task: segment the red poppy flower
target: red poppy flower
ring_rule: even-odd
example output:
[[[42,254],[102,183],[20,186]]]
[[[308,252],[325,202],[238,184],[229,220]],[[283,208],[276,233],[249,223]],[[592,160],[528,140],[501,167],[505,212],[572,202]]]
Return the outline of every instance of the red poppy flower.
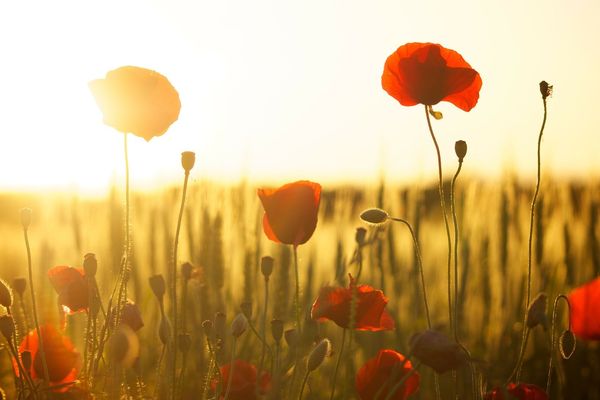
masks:
[[[89,82],[89,86],[104,117],[104,123],[123,133],[130,133],[143,138],[147,141],[166,132],[172,123],[178,119],[181,105],[178,93],[167,78],[155,71],[143,68],[131,66],[124,66],[108,72],[105,79],[100,79]]]
[[[533,384],[520,383],[520,384],[511,383],[505,388],[495,388],[490,392],[486,393],[484,399],[487,400],[506,400],[510,399],[529,400],[548,400],[548,396],[544,390]],[[505,398],[504,393],[505,392],[511,397]]]
[[[464,111],[470,111],[477,103],[482,82],[481,78],[477,72],[455,51],[445,48],[438,44],[426,43],[409,43],[400,47],[387,58],[382,77],[382,85],[385,91],[405,106],[412,106],[417,104],[434,105],[442,101],[448,101]]]
[[[265,213],[263,219],[263,229],[269,239],[278,243],[290,244],[296,246],[307,242],[316,228],[321,190],[321,186],[317,183],[306,181],[299,181],[287,184],[277,189],[258,189],[257,193],[262,203]]]
[[[271,378],[269,374],[265,372],[262,373],[259,380],[257,369],[254,365],[239,359],[234,361],[233,375],[229,397],[230,400],[257,400],[256,391],[257,384],[259,394],[263,395],[267,393],[270,387],[271,382]],[[219,398],[223,400],[229,379],[231,368],[231,364],[226,364],[220,368],[222,380],[221,394]],[[212,390],[216,390],[217,384],[217,380],[211,383]]]
[[[67,337],[62,335],[51,325],[45,325],[40,327],[41,334],[43,339],[45,356],[51,385],[62,385],[74,381],[77,375],[79,367],[79,354],[76,352],[72,343]],[[23,339],[19,347],[19,353],[30,351],[32,362],[28,372],[33,379],[43,379],[44,375],[44,369],[40,350],[40,342],[35,328]],[[67,391],[68,387],[63,387],[60,391]],[[15,364],[15,370],[19,373]]]
[[[355,285],[354,280],[350,276],[351,282],[349,288],[325,286],[321,289],[318,297],[312,305],[311,314],[312,319],[316,319],[322,321],[327,320],[331,320],[339,326],[343,328],[349,328],[350,322],[350,314],[352,298],[352,294],[355,288],[357,298],[354,328],[358,330],[377,331],[394,329],[394,322],[387,310],[385,308],[388,300],[381,290],[377,290],[367,285]]]
[[[69,313],[74,313],[87,310],[89,301],[89,290],[88,283],[84,275],[83,269],[79,268],[75,268],[68,266],[57,266],[52,268],[47,272],[51,283],[59,296],[59,303],[66,307]]]
[[[382,399],[386,398],[392,388],[408,373],[412,370],[412,364],[402,354],[390,349],[381,349],[376,357],[369,360],[361,367],[356,376],[355,383],[356,389],[361,400],[372,400],[378,398]],[[402,400],[406,399],[418,390],[420,378],[419,374],[415,372],[407,378],[400,388],[397,389],[391,399],[394,400]]]
[[[586,340],[600,340],[600,278],[596,278],[590,282],[575,289],[568,296],[571,308],[570,316],[571,326],[571,330],[579,337]]]

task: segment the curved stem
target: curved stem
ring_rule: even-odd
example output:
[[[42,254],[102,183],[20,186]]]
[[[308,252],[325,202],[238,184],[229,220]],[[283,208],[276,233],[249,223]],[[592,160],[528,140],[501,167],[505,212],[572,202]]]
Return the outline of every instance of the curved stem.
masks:
[[[343,328],[342,340],[341,341],[340,349],[337,360],[334,372],[332,386],[330,398],[330,400],[333,400],[335,393],[338,371],[341,361],[344,349],[345,339],[347,329]]]
[[[298,399],[299,400],[301,400],[303,395],[304,389],[306,385],[310,372],[308,369],[304,377],[301,388],[300,393]]]
[[[171,273],[172,280],[171,284],[172,298],[173,328],[174,332],[173,339],[173,347],[174,349],[172,357],[172,396],[173,400],[176,399],[177,387],[177,363],[178,341],[178,321],[177,298],[177,267],[178,247],[179,237],[184,209],[189,175],[189,171],[186,171],[185,174],[181,201],[176,228],[173,251],[172,274]]]
[[[26,247],[28,266],[28,270],[30,286],[30,290],[32,303],[32,307],[35,327],[39,342],[39,350],[41,357],[43,368],[43,373],[45,386],[49,388],[49,374],[46,357],[43,336],[42,336],[38,318],[36,301],[35,292],[35,287],[33,282],[32,261],[30,245],[28,235],[28,231],[26,227],[24,227],[24,238]]]
[[[449,225],[446,209],[443,185],[443,177],[440,151],[439,146],[432,128],[431,122],[427,106],[425,106],[425,113],[430,134],[436,150],[438,165],[438,175],[439,183],[438,187],[440,199],[440,203],[444,219],[447,241],[448,252],[447,257],[448,298],[449,310],[449,320],[451,331],[453,328],[452,296],[451,289],[451,262],[452,246]]]
[[[525,335],[520,351],[518,360],[514,370],[513,371],[506,382],[507,385],[511,382],[512,378],[516,376],[516,380],[519,381],[520,378],[521,368],[524,356],[525,350],[529,335],[530,331],[530,330],[525,324]]]
[[[427,297],[425,281],[422,259],[420,249],[417,238],[413,229],[410,223],[403,219],[395,217],[390,217],[388,218],[394,221],[403,223],[409,230],[413,241],[414,249],[417,258],[420,274],[423,294],[423,298],[425,307],[428,329],[431,329],[432,325],[431,326],[430,312]]]
[[[555,299],[553,306],[552,313],[551,336],[551,342],[549,363],[546,388],[546,392],[550,397],[550,391],[552,374],[553,358],[554,350],[555,352],[556,340],[555,335],[556,319],[558,303],[562,298],[567,305],[569,317],[569,332],[571,329],[571,322],[570,318],[571,308],[570,303],[567,297],[563,294],[559,294]]]
[[[234,371],[234,364],[237,340],[237,337],[234,337],[233,340],[231,358],[229,372],[228,381],[224,398],[224,400],[228,400],[230,392],[233,379]]]

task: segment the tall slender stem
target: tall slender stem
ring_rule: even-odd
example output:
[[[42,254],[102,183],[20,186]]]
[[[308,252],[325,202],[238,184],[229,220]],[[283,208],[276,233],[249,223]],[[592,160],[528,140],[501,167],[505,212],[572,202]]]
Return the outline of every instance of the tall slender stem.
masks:
[[[555,352],[556,343],[555,332],[556,320],[558,304],[561,299],[564,300],[567,305],[569,317],[569,321],[568,330],[571,331],[571,325],[570,312],[571,308],[570,303],[567,297],[563,294],[559,294],[555,299],[552,310],[551,338],[550,354],[549,361],[547,380],[546,388],[546,392],[550,397],[550,391],[552,380],[553,356]],[[568,355],[566,358],[568,359]]]
[[[346,333],[347,329],[343,328],[343,332],[342,337],[340,348],[336,364],[333,377],[332,387],[331,391],[330,400],[333,400],[335,393],[338,370],[340,365],[344,350],[345,341]]]
[[[234,336],[232,346],[231,358],[229,372],[228,380],[224,398],[224,400],[228,400],[230,392],[233,379],[234,371],[234,364],[237,340],[237,337]]]
[[[172,372],[172,377],[173,381],[172,386],[172,398],[175,399],[177,390],[177,376],[176,372],[177,368],[178,334],[178,321],[177,298],[177,268],[178,246],[180,232],[187,190],[189,176],[189,172],[187,169],[185,172],[183,188],[181,201],[176,228],[173,251],[172,274],[172,282],[171,282],[172,298],[173,328],[174,332],[173,339]]]
[[[300,302],[300,296],[299,291],[300,293],[299,274],[298,263],[297,246],[293,244],[293,252],[295,275],[295,310],[296,326],[298,333],[298,337],[301,338],[301,328],[300,307],[301,309]]]
[[[457,178],[462,168],[463,161],[459,159],[459,164],[451,184],[450,203],[454,229],[454,333],[455,341],[459,343],[458,332],[458,254],[459,234],[459,230],[455,204],[455,186]]]
[[[266,341],[266,317],[268,308],[269,290],[269,278],[266,276],[264,280],[265,282],[265,289],[264,306],[262,315],[261,328],[261,334],[265,341],[262,343],[261,356],[259,366],[259,376],[263,370],[267,344]],[[259,385],[257,385],[257,393],[259,390]]]
[[[28,230],[26,226],[24,226],[24,238],[26,247],[30,288],[33,314],[35,327],[39,342],[39,350],[41,357],[43,368],[43,373],[45,386],[49,388],[49,374],[44,345],[44,339],[41,333],[37,311],[35,292],[35,288],[33,278],[31,250],[28,235]]]
[[[453,329],[453,321],[451,283],[451,262],[452,246],[449,225],[446,209],[443,185],[443,177],[441,160],[440,149],[433,130],[428,110],[428,106],[425,106],[425,113],[430,134],[434,144],[436,151],[438,166],[439,187],[438,187],[440,199],[440,203],[444,219],[447,241],[448,252],[447,257],[448,298],[449,310],[449,321],[451,329]]]
[[[301,400],[303,395],[304,389],[306,385],[308,378],[310,374],[310,372],[311,371],[307,370],[304,377],[301,388],[300,393],[298,399],[299,400]]]

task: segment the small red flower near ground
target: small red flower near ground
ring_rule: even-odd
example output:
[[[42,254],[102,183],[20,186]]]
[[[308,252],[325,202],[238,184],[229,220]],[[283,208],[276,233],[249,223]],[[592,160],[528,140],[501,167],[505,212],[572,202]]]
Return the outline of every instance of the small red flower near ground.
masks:
[[[507,400],[511,399],[528,400],[548,400],[548,396],[544,390],[534,384],[518,383],[520,384],[511,383],[505,388],[495,388],[491,391],[485,394],[484,399],[487,400]],[[505,397],[503,392],[506,392],[509,396]]]
[[[356,388],[361,400],[385,399],[394,386],[398,383],[412,370],[412,364],[402,354],[390,349],[384,349],[379,351],[376,357],[369,360],[361,367],[356,376],[355,383]],[[414,372],[394,393],[391,400],[402,400],[406,399],[418,390],[420,379],[419,373]]]
[[[573,290],[568,296],[570,307],[570,314],[571,330],[579,337],[586,340],[600,340],[600,277]]]
[[[68,266],[57,266],[52,268],[47,272],[51,283],[59,296],[59,303],[68,308],[69,313],[73,313],[86,310],[89,302],[89,288],[88,283],[84,275],[83,269],[79,268],[75,268]]]
[[[470,111],[477,103],[482,82],[480,75],[456,51],[445,48],[438,44],[426,43],[409,43],[400,47],[387,58],[382,77],[382,85],[385,91],[405,106],[412,106],[417,104],[434,105],[442,101],[448,101],[464,111]]]
[[[65,384],[74,381],[77,375],[79,364],[79,354],[76,352],[72,343],[67,337],[62,335],[51,325],[45,325],[40,327],[41,334],[43,339],[45,355],[49,374],[50,382],[53,386]],[[23,339],[19,347],[19,353],[30,352],[32,361],[28,372],[33,379],[44,379],[44,369],[40,350],[40,342],[35,328]],[[64,391],[69,389],[66,387],[60,390]],[[18,375],[18,370],[15,365],[16,370]]]
[[[253,364],[238,359],[234,361],[233,375],[231,387],[229,395],[229,400],[257,400],[256,391],[258,384],[258,393],[262,395],[266,394],[270,388],[271,382],[271,378],[269,374],[265,372],[262,373],[259,380],[257,369]],[[231,364],[225,364],[220,368],[222,380],[221,391],[219,399],[223,400],[231,369]],[[213,381],[211,385],[213,392],[217,387],[217,381]]]
[[[106,78],[90,81],[89,86],[96,101],[104,116],[104,123],[123,133],[131,133],[148,141],[154,137],[160,136],[166,132],[172,123],[178,119],[181,105],[178,93],[165,76],[155,71],[135,66],[124,66],[108,72]]]
[[[346,328],[350,328],[350,316],[352,296],[353,291],[356,290],[356,308],[354,329],[370,331],[394,330],[394,322],[389,313],[385,308],[388,300],[381,290],[377,290],[367,285],[355,285],[354,280],[350,277],[351,280],[349,288],[325,286],[321,289],[318,297],[312,305],[311,314],[312,318],[320,321],[331,320],[341,327]]]
[[[298,181],[284,185],[277,189],[258,189],[257,193],[262,203],[265,213],[263,219],[263,229],[269,239],[278,243],[288,244],[296,246],[306,243],[311,237],[316,227],[320,201],[321,187],[318,183],[307,181]]]

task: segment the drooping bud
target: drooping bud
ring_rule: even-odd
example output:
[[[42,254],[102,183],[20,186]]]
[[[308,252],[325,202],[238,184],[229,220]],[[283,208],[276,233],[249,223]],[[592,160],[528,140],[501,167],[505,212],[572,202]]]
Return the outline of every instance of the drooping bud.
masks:
[[[546,312],[547,302],[547,297],[545,293],[540,293],[530,304],[528,309],[526,321],[527,327],[531,329],[538,325],[542,325],[545,331],[548,325],[547,320]]]
[[[355,235],[355,239],[356,243],[360,246],[362,246],[364,245],[366,241],[366,237],[367,231],[366,229],[362,227],[358,227],[356,230]]]
[[[97,270],[97,261],[96,257],[94,253],[88,253],[84,255],[83,267],[85,275],[92,278],[95,277]]]
[[[8,285],[4,280],[0,279],[0,303],[3,307],[8,308],[12,306],[13,300],[12,291]]]
[[[371,208],[364,211],[360,214],[360,218],[364,221],[371,224],[378,225],[384,223],[389,217],[388,213],[382,209],[376,208]]]
[[[182,276],[184,279],[184,281],[189,281],[187,280],[191,279],[193,270],[194,269],[193,265],[189,262],[186,262],[181,265],[181,270]]]
[[[248,321],[245,315],[241,313],[234,318],[234,319],[231,325],[231,333],[235,338],[239,338],[246,330],[248,327]]]
[[[191,347],[192,342],[190,334],[186,333],[182,333],[178,335],[178,340],[179,350],[183,353],[187,353]]]
[[[159,275],[154,275],[149,278],[149,281],[152,291],[159,301],[162,301],[166,290],[166,286],[164,278],[161,274],[157,274]]]
[[[570,358],[573,354],[576,348],[576,338],[571,330],[565,330],[561,335],[559,339],[559,350],[562,358],[566,360]]]
[[[21,222],[23,229],[27,230],[31,223],[32,217],[32,210],[29,208],[23,208],[20,210]]]
[[[263,274],[264,278],[268,280],[273,270],[274,260],[272,257],[268,256],[263,256],[261,259],[261,273]]]
[[[307,369],[311,372],[318,368],[323,362],[325,358],[331,351],[331,343],[328,339],[324,339],[319,342],[311,352],[308,357],[307,364]]]
[[[455,152],[458,158],[458,162],[463,162],[464,157],[466,156],[467,150],[467,144],[464,140],[460,140],[455,142]]]
[[[280,342],[283,336],[283,332],[284,324],[282,320],[277,319],[273,319],[271,322],[271,332],[274,340],[278,343]]]
[[[290,348],[295,347],[298,343],[299,338],[297,330],[294,328],[293,328],[286,330],[284,333],[284,335],[286,342]]]
[[[27,285],[27,281],[25,278],[19,277],[20,278],[15,278],[13,281],[13,288],[19,297],[22,297],[26,289]]]
[[[9,315],[2,315],[4,316],[0,316],[0,333],[5,337],[8,342],[8,343],[12,343],[12,339],[15,329],[13,317]]]
[[[541,81],[539,84],[540,92],[544,101],[548,98],[547,97],[551,96],[553,91],[553,86],[548,84],[546,81]]]
[[[186,151],[181,153],[181,164],[183,168],[186,173],[189,173],[194,166],[195,162],[195,153],[190,151]]]

